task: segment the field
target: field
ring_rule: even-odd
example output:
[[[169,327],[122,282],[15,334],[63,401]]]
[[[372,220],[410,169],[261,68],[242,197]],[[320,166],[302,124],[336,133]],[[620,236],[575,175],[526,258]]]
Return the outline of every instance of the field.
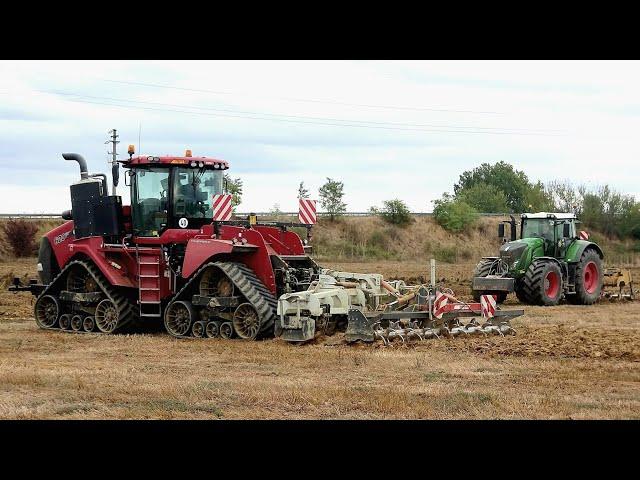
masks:
[[[254,342],[214,340],[177,340],[162,334],[118,335],[112,336],[63,334],[39,330],[31,317],[31,295],[0,292],[0,418],[62,418],[337,419],[451,419],[530,418],[537,419],[640,418],[640,303],[602,303],[587,307],[564,305],[553,308],[525,307],[526,315],[513,321],[517,336],[423,341],[416,346],[347,346],[337,334],[309,345],[292,346],[277,340]],[[344,270],[383,273],[386,278],[401,277],[409,280],[428,275],[427,265],[388,261],[361,263],[323,261],[324,265]],[[469,295],[469,277],[474,264],[439,264],[438,275],[462,297]],[[34,259],[0,261],[2,291],[11,276],[35,275]],[[640,269],[635,268],[634,275],[640,279]]]

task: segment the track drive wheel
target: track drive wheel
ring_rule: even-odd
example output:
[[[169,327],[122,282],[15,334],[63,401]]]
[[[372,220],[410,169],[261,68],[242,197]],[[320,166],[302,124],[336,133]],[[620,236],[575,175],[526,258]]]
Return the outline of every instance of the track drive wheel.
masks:
[[[176,337],[182,337],[189,334],[193,320],[195,317],[195,313],[191,302],[185,301],[175,301],[168,306],[164,317],[164,322],[167,332]]]
[[[61,308],[59,300],[55,297],[50,295],[46,295],[39,298],[36,303],[34,308],[36,324],[41,328],[51,328],[55,326],[61,312]]]
[[[260,320],[258,314],[253,306],[249,303],[243,303],[236,308],[233,317],[233,326],[239,337],[243,339],[254,340],[257,336],[260,330]]]

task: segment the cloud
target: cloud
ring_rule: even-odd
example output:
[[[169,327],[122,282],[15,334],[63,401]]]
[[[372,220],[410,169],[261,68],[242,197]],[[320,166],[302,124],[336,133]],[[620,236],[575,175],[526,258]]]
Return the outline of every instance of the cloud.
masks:
[[[60,153],[70,151],[84,154],[92,172],[108,172],[107,131],[113,127],[119,129],[121,159],[129,142],[137,146],[140,126],[142,153],[157,154],[182,154],[187,147],[197,154],[229,160],[232,174],[244,179],[245,193],[241,210],[265,210],[277,202],[283,210],[294,210],[297,184],[304,180],[314,195],[327,176],[343,181],[349,210],[364,210],[394,196],[403,199],[416,211],[431,210],[431,201],[450,189],[461,173],[484,162],[506,161],[525,171],[532,180],[569,179],[577,183],[609,183],[614,188],[637,195],[638,173],[637,117],[640,112],[640,62],[511,62],[441,61],[417,62],[277,61],[35,61],[21,62],[1,61],[0,68],[0,176],[4,211],[21,212],[68,208],[68,185],[78,177],[77,165],[62,160]]]

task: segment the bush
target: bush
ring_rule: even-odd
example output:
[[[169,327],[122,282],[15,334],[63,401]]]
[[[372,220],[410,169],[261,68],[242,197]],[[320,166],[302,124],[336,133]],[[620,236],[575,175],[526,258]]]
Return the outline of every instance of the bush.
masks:
[[[384,201],[382,209],[378,211],[374,209],[382,218],[382,219],[391,224],[401,226],[406,226],[412,222],[412,218],[409,209],[403,201],[398,199]]]
[[[15,257],[23,257],[33,255],[37,252],[37,244],[35,239],[35,235],[38,230],[36,223],[26,220],[18,219],[14,220],[12,219],[2,224],[1,228],[12,253]]]
[[[445,194],[442,199],[433,201],[434,205],[433,216],[438,224],[447,230],[454,233],[467,232],[477,221],[479,216],[477,211],[463,200],[457,199],[453,199],[450,195]]]

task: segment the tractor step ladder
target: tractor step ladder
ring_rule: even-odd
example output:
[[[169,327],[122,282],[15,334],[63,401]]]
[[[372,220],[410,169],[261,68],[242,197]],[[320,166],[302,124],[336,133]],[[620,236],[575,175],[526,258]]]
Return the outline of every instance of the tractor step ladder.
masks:
[[[138,265],[139,307],[139,311],[140,317],[152,317],[156,318],[161,317],[162,311],[160,292],[161,272],[160,274],[162,249],[138,247],[136,250],[136,257]]]

